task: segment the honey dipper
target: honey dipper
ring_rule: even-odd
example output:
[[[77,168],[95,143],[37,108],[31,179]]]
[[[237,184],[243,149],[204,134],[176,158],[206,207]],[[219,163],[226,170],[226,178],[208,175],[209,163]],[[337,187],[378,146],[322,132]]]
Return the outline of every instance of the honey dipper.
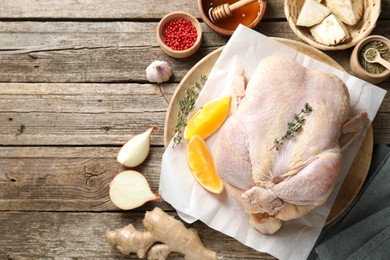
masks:
[[[259,0],[241,0],[239,1],[234,3],[230,5],[228,4],[223,4],[209,10],[209,15],[211,19],[214,23],[220,20],[226,19],[232,16],[232,11],[233,11],[247,5]]]

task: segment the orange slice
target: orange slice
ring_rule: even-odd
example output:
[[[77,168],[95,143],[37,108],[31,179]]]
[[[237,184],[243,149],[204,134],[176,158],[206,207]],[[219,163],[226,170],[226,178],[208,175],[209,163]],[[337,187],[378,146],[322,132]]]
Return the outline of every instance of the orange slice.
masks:
[[[207,103],[200,109],[190,118],[186,127],[183,135],[185,140],[190,140],[195,134],[205,139],[217,131],[220,126],[221,126],[228,116],[230,110],[231,96],[226,96],[214,100]]]
[[[218,194],[222,192],[223,188],[223,184],[217,173],[212,155],[207,145],[204,140],[200,137],[195,135],[190,140],[187,146],[187,162],[191,172],[200,185],[210,192]]]

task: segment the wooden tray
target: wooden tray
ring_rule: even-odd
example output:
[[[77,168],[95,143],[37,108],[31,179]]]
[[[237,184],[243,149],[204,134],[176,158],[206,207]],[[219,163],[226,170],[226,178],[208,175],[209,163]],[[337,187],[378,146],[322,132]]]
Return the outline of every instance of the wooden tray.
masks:
[[[326,224],[330,223],[343,213],[350,205],[356,197],[360,190],[367,176],[371,161],[373,146],[373,134],[372,127],[370,127],[358,153],[345,179],[330,213],[327,220]],[[199,81],[201,75],[208,75],[222,51],[223,47],[221,47],[208,55],[201,60],[187,73],[178,86],[170,101],[165,121],[164,134],[164,144],[166,148],[173,137],[177,120],[177,113],[179,109],[179,101],[184,95],[186,88],[192,86],[194,82]],[[345,71],[337,62],[322,52],[310,46],[303,43],[291,40],[279,38],[273,38],[281,43],[286,45],[313,58],[339,69]]]

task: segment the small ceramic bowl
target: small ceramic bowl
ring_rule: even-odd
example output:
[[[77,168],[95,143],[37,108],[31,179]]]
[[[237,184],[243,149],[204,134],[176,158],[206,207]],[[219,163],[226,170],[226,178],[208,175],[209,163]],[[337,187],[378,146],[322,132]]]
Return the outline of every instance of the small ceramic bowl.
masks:
[[[382,42],[386,45],[388,50],[390,51],[390,41],[388,38],[378,35],[372,35],[367,37],[362,40],[357,44],[352,52],[350,59],[350,66],[352,71],[354,75],[362,79],[374,84],[380,83],[390,76],[390,70],[386,70],[379,74],[375,74],[367,72],[363,67],[360,61],[361,50],[363,49],[365,45],[373,41],[378,41]]]
[[[298,26],[296,24],[300,11],[305,0],[285,0],[284,11],[290,27],[295,34],[301,39],[306,42],[310,45],[316,48],[323,50],[342,50],[350,48],[354,46],[365,37],[369,36],[375,27],[379,16],[381,11],[381,0],[363,0],[364,8],[364,12],[360,21],[356,25],[352,26],[346,26],[350,34],[351,38],[349,41],[343,42],[336,45],[329,46],[321,44],[315,41],[308,27]]]
[[[157,39],[161,49],[168,55],[175,58],[185,58],[190,56],[196,52],[199,48],[201,44],[202,36],[202,30],[199,21],[195,17],[188,13],[182,12],[173,12],[163,17],[159,23],[157,27]],[[197,37],[195,42],[190,48],[183,50],[175,50],[170,47],[163,42],[164,36],[164,26],[171,21],[179,18],[183,18],[191,22],[196,29],[197,33]]]
[[[197,0],[198,10],[201,17],[204,23],[210,28],[216,32],[223,35],[227,36],[231,36],[239,24],[242,24],[250,28],[253,28],[257,26],[263,17],[266,9],[266,0],[259,0],[251,4],[242,7],[234,11],[232,17],[224,20],[219,21],[215,23],[210,19],[209,13],[211,9],[225,3],[233,4],[237,0],[230,0],[222,1],[208,0]]]

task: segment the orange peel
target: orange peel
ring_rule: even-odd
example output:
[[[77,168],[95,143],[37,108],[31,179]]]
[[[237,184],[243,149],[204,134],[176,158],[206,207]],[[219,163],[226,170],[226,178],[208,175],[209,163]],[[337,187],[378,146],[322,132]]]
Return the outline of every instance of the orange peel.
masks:
[[[206,143],[200,136],[194,135],[190,140],[187,146],[187,153],[186,155],[187,163],[192,174],[201,186],[212,193],[219,194],[223,191],[223,185],[222,181],[219,177],[215,168],[213,156]]]
[[[194,136],[197,135],[204,139],[210,136],[217,131],[227,118],[229,114],[230,110],[231,100],[231,96],[226,96],[213,100],[207,103],[192,116],[189,120],[183,134],[184,139],[188,141]]]

